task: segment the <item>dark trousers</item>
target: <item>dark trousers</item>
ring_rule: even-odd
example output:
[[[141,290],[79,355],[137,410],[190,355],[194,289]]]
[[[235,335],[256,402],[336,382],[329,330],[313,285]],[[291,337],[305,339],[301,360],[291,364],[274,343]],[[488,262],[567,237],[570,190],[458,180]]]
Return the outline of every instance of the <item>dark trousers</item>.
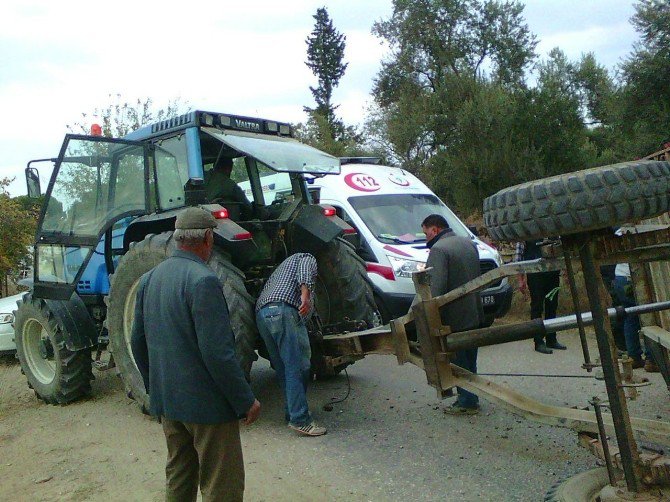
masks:
[[[531,299],[530,314],[531,319],[535,319],[542,318],[544,312],[544,319],[550,319],[556,317],[558,302],[558,294],[553,295],[551,299],[546,297],[552,290],[559,286],[560,280],[560,271],[547,272],[535,273],[527,275],[527,284]],[[549,344],[556,342],[556,333],[551,333],[546,335],[546,342]],[[543,338],[541,334],[533,338],[536,345],[543,343]]]
[[[457,365],[473,373],[477,374],[477,360],[478,348],[474,348],[472,349],[466,349],[455,352],[452,362]],[[460,387],[457,387],[458,398],[457,399],[457,403],[464,408],[474,408],[478,406],[478,396]]]
[[[625,314],[623,321],[623,329],[627,354],[630,357],[637,360],[641,359],[643,351],[640,341],[640,321],[637,315]],[[635,299],[632,290],[632,284],[629,278],[622,276],[616,276],[615,280],[614,289],[617,301],[616,304],[626,308],[636,306]],[[652,357],[650,351],[646,349],[645,354],[648,359]]]
[[[238,421],[216,424],[196,424],[173,421],[162,417],[162,424],[167,443],[168,455],[166,469],[166,501],[173,502],[196,501],[199,484],[203,502],[223,501],[238,502],[243,500],[244,484],[244,467]]]

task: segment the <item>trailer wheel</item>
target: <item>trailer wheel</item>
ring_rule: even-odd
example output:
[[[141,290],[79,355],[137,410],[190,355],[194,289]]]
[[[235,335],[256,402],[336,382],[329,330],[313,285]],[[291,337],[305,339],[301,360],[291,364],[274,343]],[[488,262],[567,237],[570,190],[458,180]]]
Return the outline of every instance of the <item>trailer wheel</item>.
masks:
[[[175,248],[172,231],[159,234],[150,234],[142,241],[132,245],[130,249],[121,259],[114,274],[110,278],[111,285],[108,300],[107,321],[111,350],[129,396],[135,399],[143,409],[149,409],[149,399],[140,373],[134,360],[130,345],[130,339],[134,313],[136,292],[141,276],[166,259]],[[240,364],[248,379],[253,361],[257,358],[254,350],[257,334],[253,313],[253,300],[245,290],[243,273],[233,266],[222,252],[215,248],[208,264],[215,271],[221,282],[230,313],[231,327],[235,337],[238,356]]]
[[[670,210],[670,163],[663,161],[636,161],[594,168],[532,181],[504,189],[484,200],[484,223],[495,240],[524,240],[565,235],[610,227],[621,223],[649,218]]]
[[[23,372],[27,378],[29,387],[33,389],[37,397],[50,404],[65,404],[76,400],[90,393],[91,389],[90,381],[93,379],[91,353],[91,348],[73,351],[66,348],[65,328],[50,309],[48,303],[42,299],[34,298],[28,293],[23,297],[15,314],[15,339],[18,358]]]
[[[546,494],[544,500],[546,502],[596,502],[602,488],[609,484],[609,480],[606,468],[602,467],[583,472],[555,484]]]

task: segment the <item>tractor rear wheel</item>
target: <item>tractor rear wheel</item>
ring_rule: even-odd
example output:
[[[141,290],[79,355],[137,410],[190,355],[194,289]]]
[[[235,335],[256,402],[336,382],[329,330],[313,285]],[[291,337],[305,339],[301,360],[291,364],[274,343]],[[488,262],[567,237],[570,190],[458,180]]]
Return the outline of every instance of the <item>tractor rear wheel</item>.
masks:
[[[382,319],[375,302],[372,286],[367,276],[364,262],[356,253],[354,247],[343,239],[339,238],[331,242],[315,256],[317,260],[318,274],[315,290],[316,300],[316,310],[323,324],[327,325],[346,320],[357,321],[364,321],[368,329],[382,324]],[[352,362],[346,362],[330,370],[313,357],[313,370],[317,377],[331,376],[338,373]],[[320,357],[320,347],[313,347],[313,356]]]
[[[367,274],[363,260],[357,255],[353,246],[339,237],[331,242],[320,252],[316,254],[318,269],[318,276],[316,296],[316,307],[323,323],[328,324],[346,319],[353,320],[365,321],[369,329],[381,323],[381,317],[375,303],[373,290]]]
[[[142,275],[168,258],[175,247],[172,231],[159,234],[150,234],[142,241],[134,244],[121,259],[114,273],[110,278],[111,285],[108,300],[107,321],[111,350],[129,396],[137,400],[144,410],[149,408],[149,401],[147,392],[131,351],[130,342],[137,288]],[[254,319],[253,300],[245,290],[243,273],[231,264],[222,251],[215,248],[208,264],[214,270],[222,284],[230,315],[231,327],[235,336],[237,353],[240,364],[248,380],[253,361],[257,358],[254,348],[258,337]]]
[[[93,379],[91,353],[91,348],[74,351],[69,350],[66,345],[66,332],[65,328],[51,310],[47,301],[34,297],[28,292],[20,303],[15,315],[15,338],[18,358],[29,385],[34,391],[37,397],[50,404],[65,404],[76,400],[90,393],[91,389],[90,381]]]

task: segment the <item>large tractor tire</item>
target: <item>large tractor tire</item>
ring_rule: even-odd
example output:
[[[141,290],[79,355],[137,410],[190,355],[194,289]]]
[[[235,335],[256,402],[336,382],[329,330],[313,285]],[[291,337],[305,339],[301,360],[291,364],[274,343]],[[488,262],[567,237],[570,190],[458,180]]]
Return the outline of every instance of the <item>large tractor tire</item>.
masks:
[[[381,324],[381,317],[376,306],[372,286],[367,276],[364,262],[356,253],[354,247],[343,239],[339,238],[331,242],[320,252],[316,256],[318,268],[318,275],[316,291],[316,308],[323,324],[330,324],[348,319],[353,320],[366,321],[368,329]]]
[[[30,385],[37,397],[50,404],[65,404],[76,400],[90,393],[91,389],[90,381],[93,379],[91,353],[91,348],[74,351],[68,349],[66,345],[66,328],[52,311],[47,301],[34,297],[28,292],[19,303],[19,307],[15,314],[15,339],[18,359]]]
[[[128,394],[137,401],[144,410],[149,408],[149,399],[140,373],[134,360],[130,345],[130,339],[134,313],[136,293],[140,277],[167,258],[175,248],[172,231],[164,233],[148,235],[144,240],[131,246],[130,250],[123,256],[110,280],[111,285],[108,300],[107,322],[111,349],[115,362],[123,380]],[[235,336],[237,353],[242,368],[248,379],[253,361],[257,358],[254,348],[258,336],[253,311],[253,300],[245,290],[243,273],[232,265],[223,253],[215,248],[208,264],[216,273],[222,284],[230,315],[231,327]]]
[[[316,298],[316,310],[323,325],[327,325],[345,321],[363,321],[368,329],[382,324],[381,316],[376,306],[372,287],[366,273],[364,263],[349,243],[338,238],[326,246],[323,250],[316,254],[318,273],[315,290]],[[328,378],[336,375],[353,362],[354,359],[347,360],[333,367],[325,363],[324,350],[320,340],[312,340],[312,371],[317,378]],[[336,357],[341,354],[328,354],[328,356]]]
[[[623,223],[652,217],[670,210],[670,163],[663,161],[635,161],[600,167],[528,182],[501,190],[484,201],[484,222],[493,239],[517,241],[565,235],[606,228]]]

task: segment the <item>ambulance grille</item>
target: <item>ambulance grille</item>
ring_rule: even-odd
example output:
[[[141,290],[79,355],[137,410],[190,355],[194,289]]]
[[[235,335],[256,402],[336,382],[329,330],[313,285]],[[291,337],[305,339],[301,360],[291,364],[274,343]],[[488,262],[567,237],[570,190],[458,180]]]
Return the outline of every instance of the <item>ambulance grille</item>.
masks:
[[[497,268],[496,262],[492,260],[480,260],[480,266],[481,274],[488,272]],[[490,288],[498,287],[502,284],[502,279],[493,283],[488,286]]]

